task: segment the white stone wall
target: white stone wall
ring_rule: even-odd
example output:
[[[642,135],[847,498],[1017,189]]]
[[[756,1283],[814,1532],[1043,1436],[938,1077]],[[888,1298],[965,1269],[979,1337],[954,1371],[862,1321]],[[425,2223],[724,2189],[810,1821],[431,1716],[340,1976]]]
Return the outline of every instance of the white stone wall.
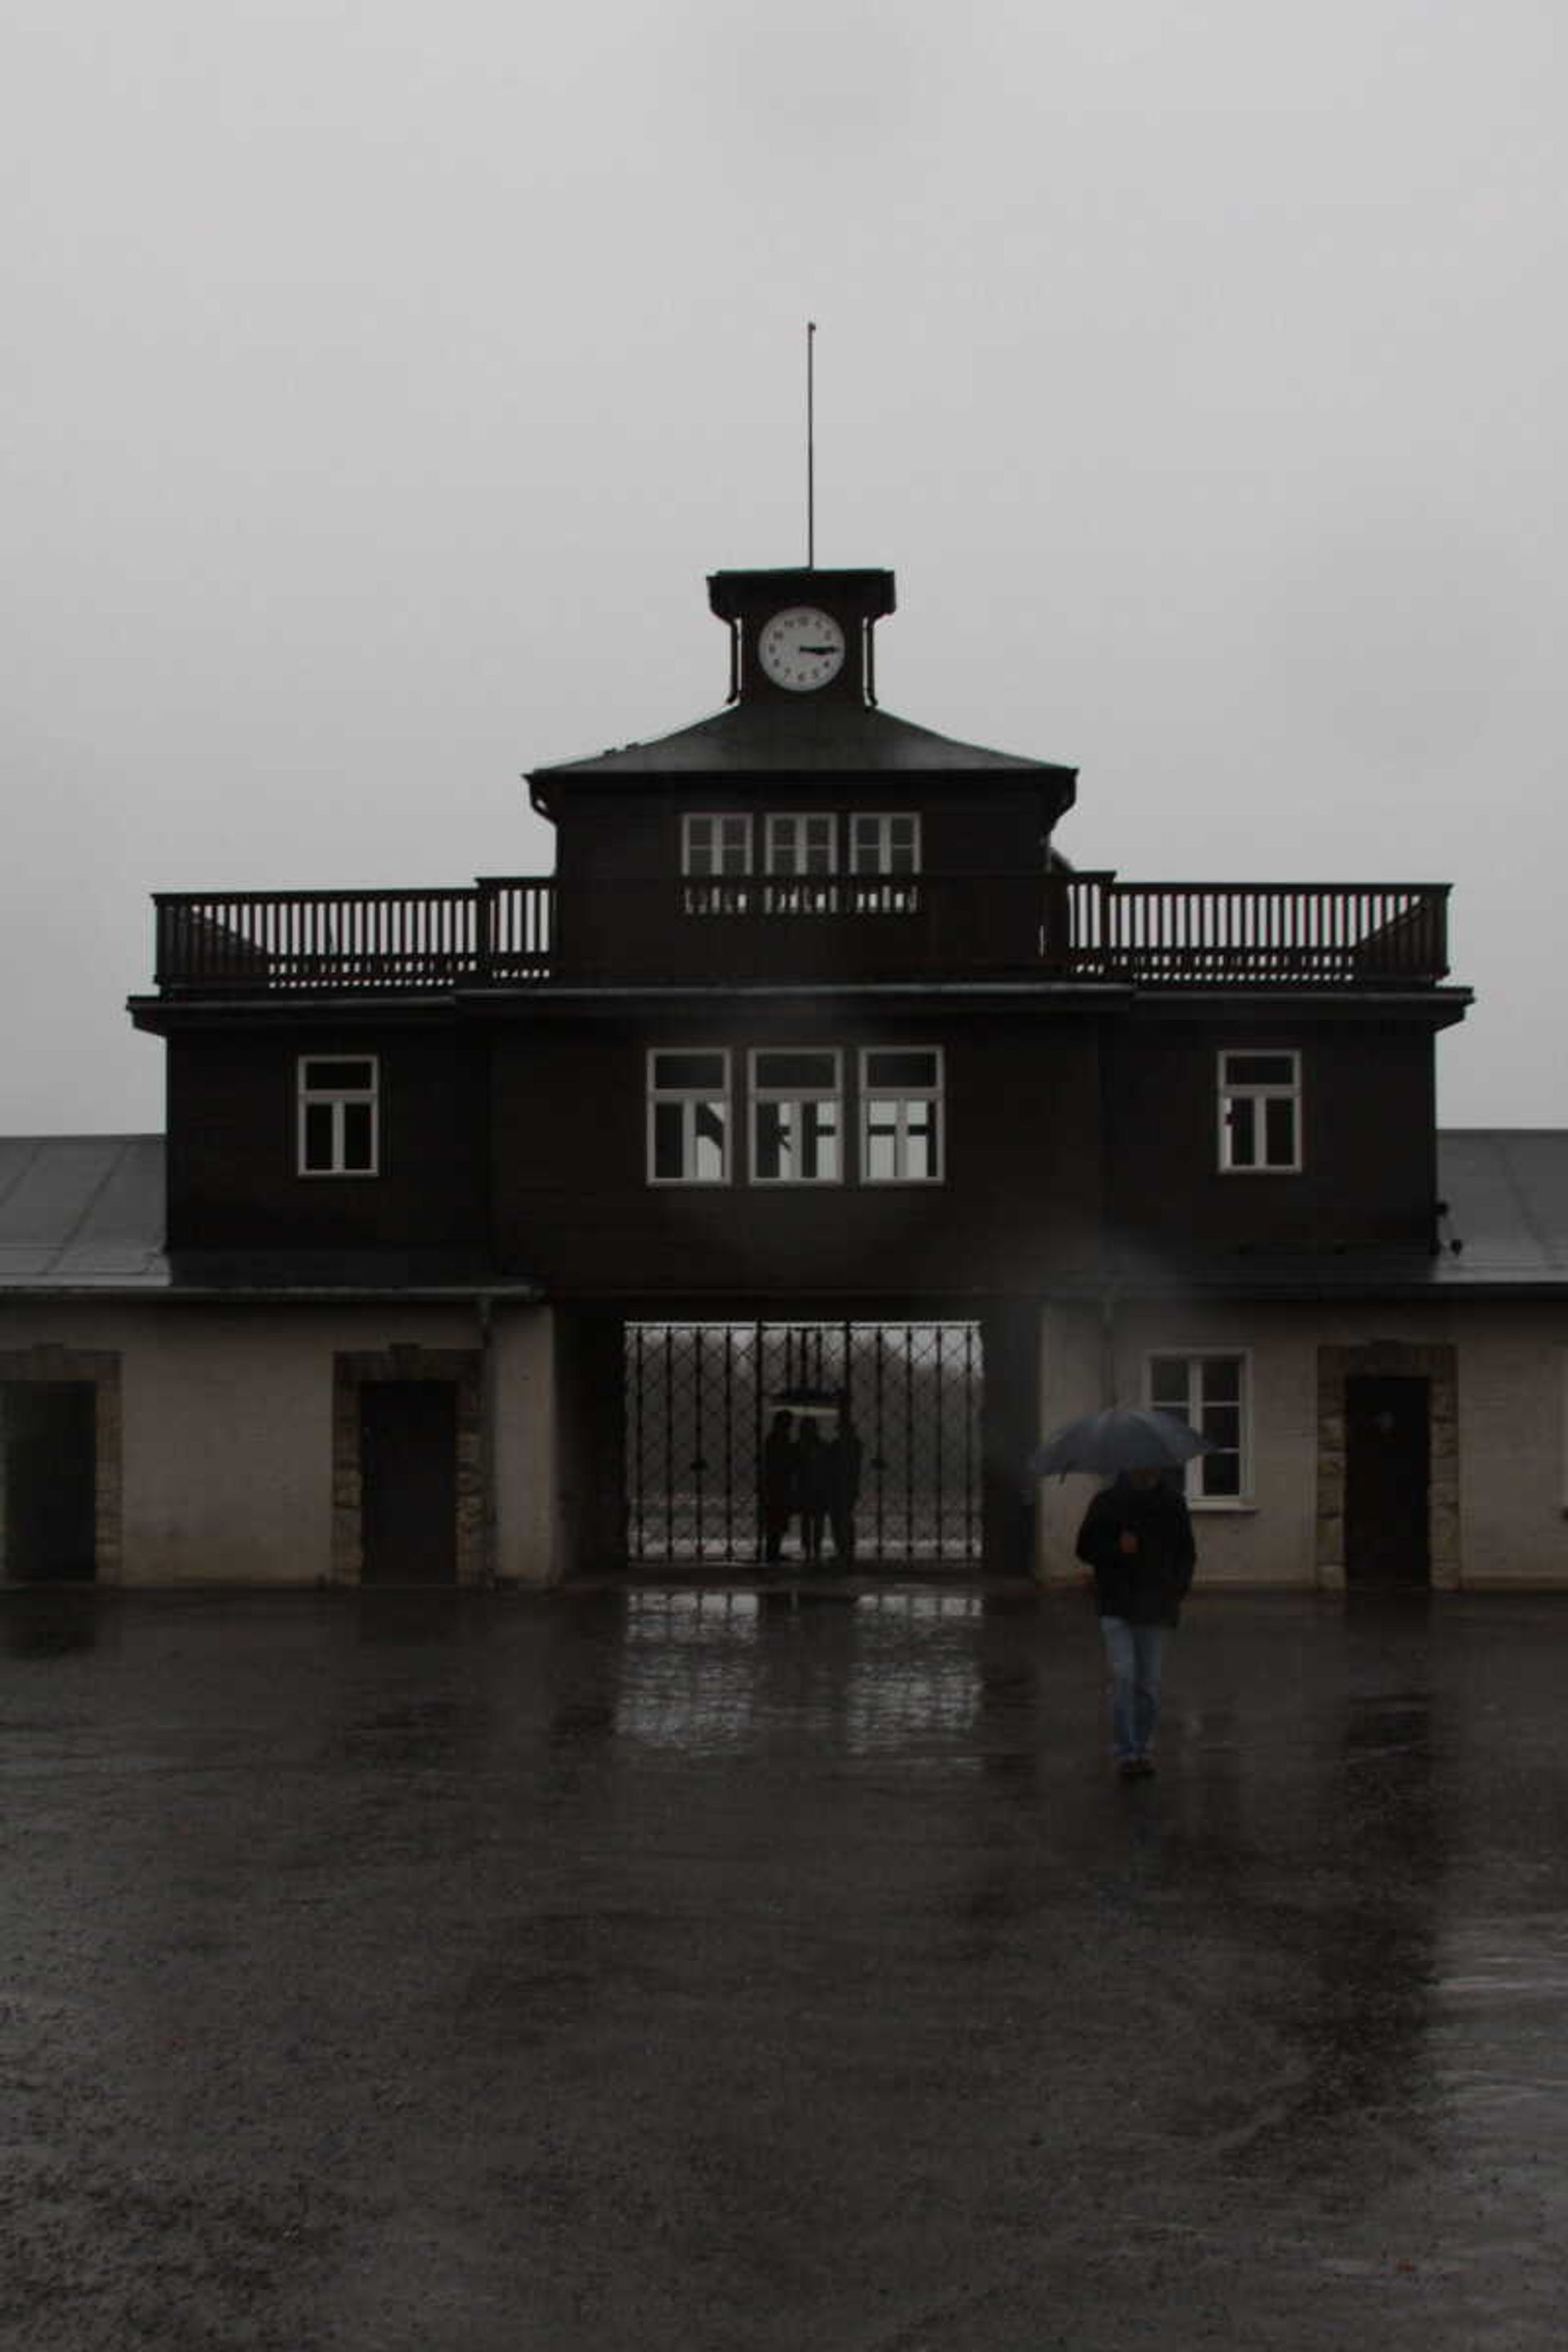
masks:
[[[379,1355],[398,1348],[462,1351],[480,1347],[478,1311],[466,1306],[251,1305],[172,1301],[26,1300],[0,1298],[0,1356],[17,1362],[40,1348],[88,1352],[118,1360],[119,1486],[108,1503],[116,1524],[100,1531],[99,1580],[146,1587],[214,1582],[259,1586],[312,1585],[333,1577],[334,1367],[341,1355]],[[537,1307],[497,1307],[492,1318],[493,1552],[496,1574],[527,1583],[550,1583],[563,1573],[555,1529],[553,1411],[548,1315]]]
[[[1141,1400],[1145,1353],[1211,1348],[1247,1351],[1250,1367],[1251,1489],[1246,1508],[1201,1507],[1194,1514],[1205,1584],[1334,1590],[1343,1581],[1334,1514],[1344,1434],[1324,1409],[1321,1350],[1405,1349],[1412,1369],[1429,1370],[1451,1349],[1455,1381],[1433,1378],[1431,1572],[1437,1589],[1568,1588],[1568,1304],[1454,1299],[1396,1305],[1195,1302],[1123,1304],[1114,1316],[1114,1390],[1123,1402]],[[1093,1307],[1047,1307],[1041,1319],[1042,1431],[1103,1403],[1101,1317]],[[1039,1486],[1037,1573],[1048,1583],[1079,1580],[1072,1543],[1094,1482],[1075,1476]]]

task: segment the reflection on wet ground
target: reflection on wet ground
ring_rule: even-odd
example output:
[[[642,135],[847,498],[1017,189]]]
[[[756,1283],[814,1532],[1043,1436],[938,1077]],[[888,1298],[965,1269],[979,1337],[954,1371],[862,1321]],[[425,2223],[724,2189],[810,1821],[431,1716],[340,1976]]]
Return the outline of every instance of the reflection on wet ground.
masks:
[[[212,1597],[0,1594],[5,2050],[11,2109],[5,2322],[39,2352],[107,2343],[379,2347],[865,2347],[1202,2345],[1555,2347],[1568,2189],[1568,1773],[1560,1701],[1568,1601],[1200,1599],[1172,1651],[1159,1777],[1128,1789],[1107,1770],[1097,1633],[1081,1600],[939,1586],[783,1591],[647,1587],[536,1594]]]

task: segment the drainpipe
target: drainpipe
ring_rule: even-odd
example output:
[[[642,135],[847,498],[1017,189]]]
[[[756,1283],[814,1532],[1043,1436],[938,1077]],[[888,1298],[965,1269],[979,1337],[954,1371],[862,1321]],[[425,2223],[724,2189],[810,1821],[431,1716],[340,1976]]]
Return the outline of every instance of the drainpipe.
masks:
[[[496,1453],[497,1376],[494,1343],[493,1299],[489,1293],[480,1292],[476,1300],[480,1357],[480,1418],[479,1434],[479,1465],[480,1493],[480,1576],[485,1586],[494,1586],[498,1573],[498,1520],[496,1486]]]
[[[1111,1281],[1102,1291],[1100,1297],[1100,1381],[1102,1406],[1112,1407],[1117,1402],[1117,1377],[1115,1324],[1118,1294],[1115,1283]]]

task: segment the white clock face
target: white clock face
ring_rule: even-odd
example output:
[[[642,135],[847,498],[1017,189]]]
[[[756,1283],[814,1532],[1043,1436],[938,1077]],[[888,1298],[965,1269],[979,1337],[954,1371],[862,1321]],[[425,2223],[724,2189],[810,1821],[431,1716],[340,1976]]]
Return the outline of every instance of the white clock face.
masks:
[[[840,625],[828,614],[815,608],[801,606],[783,610],[763,625],[758,640],[758,654],[762,668],[771,681],[792,691],[808,692],[826,685],[838,674],[846,656],[846,639]]]

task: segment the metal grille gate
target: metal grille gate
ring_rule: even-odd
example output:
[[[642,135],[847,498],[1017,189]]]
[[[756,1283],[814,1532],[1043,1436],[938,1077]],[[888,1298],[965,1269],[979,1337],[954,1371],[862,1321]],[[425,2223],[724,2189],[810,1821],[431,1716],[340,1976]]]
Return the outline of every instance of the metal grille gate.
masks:
[[[980,1413],[983,1353],[978,1324],[948,1322],[752,1324],[627,1324],[626,1334],[627,1552],[633,1563],[752,1562],[760,1552],[758,1473],[763,1439],[771,1413],[782,1404],[829,1415],[846,1401],[865,1448],[857,1519],[857,1557],[863,1564],[979,1565],[982,1541]]]

